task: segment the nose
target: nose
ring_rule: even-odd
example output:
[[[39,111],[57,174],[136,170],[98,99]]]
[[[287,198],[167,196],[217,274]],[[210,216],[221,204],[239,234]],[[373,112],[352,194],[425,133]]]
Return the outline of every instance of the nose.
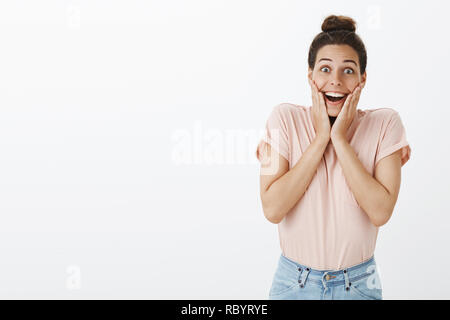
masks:
[[[339,76],[337,72],[334,72],[331,78],[331,85],[336,86],[341,86],[342,84],[340,80]]]

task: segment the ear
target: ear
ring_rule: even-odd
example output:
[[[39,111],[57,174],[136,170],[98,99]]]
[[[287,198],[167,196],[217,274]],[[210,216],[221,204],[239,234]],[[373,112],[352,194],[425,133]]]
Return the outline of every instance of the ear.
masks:
[[[367,75],[367,73],[366,70],[362,76],[361,85],[361,89],[364,88],[364,87],[366,83]]]
[[[311,81],[312,79],[312,70],[309,66],[308,68],[308,77]]]

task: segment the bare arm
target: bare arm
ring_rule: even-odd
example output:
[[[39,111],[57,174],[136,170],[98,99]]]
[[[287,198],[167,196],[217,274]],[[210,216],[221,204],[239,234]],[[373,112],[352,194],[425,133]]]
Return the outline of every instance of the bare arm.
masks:
[[[301,199],[316,173],[317,168],[322,158],[330,138],[325,136],[317,135],[302,155],[298,162],[289,171],[289,165],[288,160],[271,149],[270,145],[266,143],[267,151],[264,155],[268,158],[263,162],[269,165],[278,160],[278,165],[274,174],[260,174],[260,193],[265,217],[272,223],[277,224],[282,220],[290,209]]]
[[[335,138],[333,144],[339,161],[348,184],[361,208],[365,211],[373,225],[379,227],[383,225],[390,219],[398,197],[401,180],[401,149],[379,161],[375,169],[375,178],[368,172],[367,172],[349,143],[344,139]]]

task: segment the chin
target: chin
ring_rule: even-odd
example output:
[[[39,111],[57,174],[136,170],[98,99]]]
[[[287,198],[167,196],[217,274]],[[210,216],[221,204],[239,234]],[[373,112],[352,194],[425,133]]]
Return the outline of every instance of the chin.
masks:
[[[340,112],[343,105],[333,106],[329,106],[327,103],[327,112],[329,116],[333,117],[337,117]]]
[[[327,110],[328,111],[328,115],[332,117],[337,117],[339,113],[339,111],[335,111]]]

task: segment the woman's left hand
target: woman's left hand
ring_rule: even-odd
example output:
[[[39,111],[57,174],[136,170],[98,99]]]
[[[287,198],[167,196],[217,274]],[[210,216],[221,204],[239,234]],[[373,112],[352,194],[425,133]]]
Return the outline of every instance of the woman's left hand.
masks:
[[[354,117],[356,113],[356,108],[358,103],[362,88],[364,87],[364,83],[360,83],[353,91],[352,93],[348,95],[345,102],[332,127],[330,135],[331,139],[342,138],[346,138],[346,134],[347,130],[352,122]]]

